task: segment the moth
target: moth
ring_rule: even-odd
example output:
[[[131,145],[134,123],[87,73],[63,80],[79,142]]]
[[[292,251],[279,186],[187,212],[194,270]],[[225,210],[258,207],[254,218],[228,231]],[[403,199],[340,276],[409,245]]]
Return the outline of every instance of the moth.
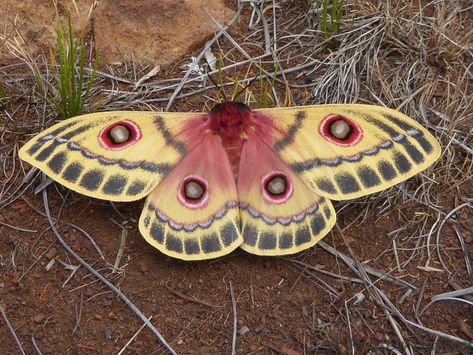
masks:
[[[149,243],[167,255],[186,260],[210,259],[224,255],[239,247],[250,253],[261,255],[282,255],[295,253],[313,246],[327,234],[335,224],[336,216],[331,200],[353,199],[385,189],[405,180],[430,166],[441,155],[440,145],[430,133],[415,121],[395,110],[377,106],[353,104],[323,105],[253,110],[240,102],[225,102],[217,105],[208,113],[140,112],[106,112],[83,115],[61,122],[38,134],[20,149],[20,157],[66,187],[90,197],[113,201],[132,201],[147,197],[139,222],[139,231]]]

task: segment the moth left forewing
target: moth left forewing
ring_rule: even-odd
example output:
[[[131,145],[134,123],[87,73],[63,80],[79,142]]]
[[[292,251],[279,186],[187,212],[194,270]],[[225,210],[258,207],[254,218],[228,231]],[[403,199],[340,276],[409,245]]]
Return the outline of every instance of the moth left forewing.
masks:
[[[187,146],[184,141],[176,138],[185,128],[187,122],[197,116],[193,114],[184,114],[141,112],[105,112],[79,116],[59,123],[40,133],[22,147],[20,151],[20,158],[40,169],[53,179],[73,190],[92,197],[115,201],[128,201],[140,199],[148,194],[154,187],[186,152]],[[108,129],[118,124],[124,129],[117,136],[132,134],[129,145],[126,140],[121,144],[111,144]]]
[[[418,123],[397,111],[377,106],[363,105],[322,105],[290,108],[259,110],[274,118],[273,122],[279,131],[283,132],[272,144],[274,149],[286,163],[320,194],[331,199],[340,200],[355,198],[385,189],[407,179],[430,166],[440,156],[440,146],[433,136]],[[349,141],[338,140],[329,129],[338,128],[330,125],[340,119],[347,121],[350,127]]]

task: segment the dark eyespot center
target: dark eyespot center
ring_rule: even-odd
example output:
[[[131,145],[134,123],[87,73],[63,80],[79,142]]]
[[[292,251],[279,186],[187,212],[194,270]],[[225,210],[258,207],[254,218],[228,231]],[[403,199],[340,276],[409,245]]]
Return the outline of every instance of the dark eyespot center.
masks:
[[[334,121],[334,122],[330,124],[330,134],[336,138],[343,140],[346,139],[351,135],[352,130],[351,126],[343,119],[339,119]]]
[[[202,184],[195,180],[191,180],[187,182],[186,182],[184,186],[184,193],[186,198],[190,200],[198,200],[202,198],[205,192],[205,188]]]
[[[124,125],[119,124],[110,129],[111,130],[107,133],[111,141],[115,144],[121,144],[126,142],[130,140],[132,135],[129,129],[129,128]]]
[[[268,192],[272,195],[277,196],[285,194],[287,189],[287,185],[285,177],[277,175],[273,177],[267,182],[267,183],[265,187]]]

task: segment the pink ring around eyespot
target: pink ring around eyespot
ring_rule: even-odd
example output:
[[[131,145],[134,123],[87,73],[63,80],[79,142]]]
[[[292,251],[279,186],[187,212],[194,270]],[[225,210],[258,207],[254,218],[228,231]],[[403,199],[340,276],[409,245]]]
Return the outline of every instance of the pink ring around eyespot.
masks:
[[[134,122],[130,120],[121,120],[123,121],[118,121],[102,129],[98,135],[98,139],[99,143],[103,148],[111,150],[120,150],[130,146],[138,141],[142,136],[141,130],[140,130],[138,125]],[[130,139],[127,141],[122,143],[116,144],[112,142],[108,135],[111,129],[119,125],[124,125],[129,131],[131,135]]]
[[[361,139],[363,135],[363,131],[361,127],[354,121],[342,115],[338,114],[329,114],[324,118],[320,124],[319,129],[319,133],[327,140],[337,145],[342,146],[352,146],[358,143]],[[350,127],[351,131],[348,139],[344,140],[335,137],[331,134],[330,129],[331,124],[338,120],[342,120],[347,123]]]
[[[209,193],[207,181],[200,177],[195,175],[190,175],[185,177],[179,186],[177,196],[180,203],[186,207],[193,209],[203,208],[208,202],[209,198]],[[188,199],[185,195],[185,184],[191,181],[195,181],[200,184],[204,187],[204,193],[201,199],[196,200]]]
[[[281,204],[287,201],[292,195],[293,191],[293,187],[291,182],[285,173],[279,171],[275,171],[265,175],[262,179],[261,184],[262,191],[264,199],[268,202],[277,204]],[[286,189],[285,193],[279,196],[273,195],[267,192],[266,187],[269,181],[275,177],[283,177],[285,181],[286,185]]]

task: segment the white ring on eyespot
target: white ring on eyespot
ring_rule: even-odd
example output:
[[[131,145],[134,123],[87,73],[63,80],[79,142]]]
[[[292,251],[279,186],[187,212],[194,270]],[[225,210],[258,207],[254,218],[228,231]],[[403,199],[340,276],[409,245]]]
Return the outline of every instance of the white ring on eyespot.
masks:
[[[178,188],[177,197],[180,203],[186,207],[192,209],[196,209],[204,207],[208,203],[209,197],[209,193],[207,181],[201,177],[196,175],[188,175],[183,179]],[[189,203],[186,199],[184,192],[184,184],[192,180],[194,180],[203,185],[205,190],[202,198],[197,203],[193,204]]]
[[[277,204],[281,204],[286,202],[292,195],[293,191],[293,187],[292,183],[286,174],[280,171],[274,171],[267,174],[262,178],[261,182],[261,186],[264,199],[268,202]],[[285,193],[284,197],[276,198],[274,197],[266,191],[266,185],[272,176],[283,176],[287,184],[286,188],[287,190]]]

